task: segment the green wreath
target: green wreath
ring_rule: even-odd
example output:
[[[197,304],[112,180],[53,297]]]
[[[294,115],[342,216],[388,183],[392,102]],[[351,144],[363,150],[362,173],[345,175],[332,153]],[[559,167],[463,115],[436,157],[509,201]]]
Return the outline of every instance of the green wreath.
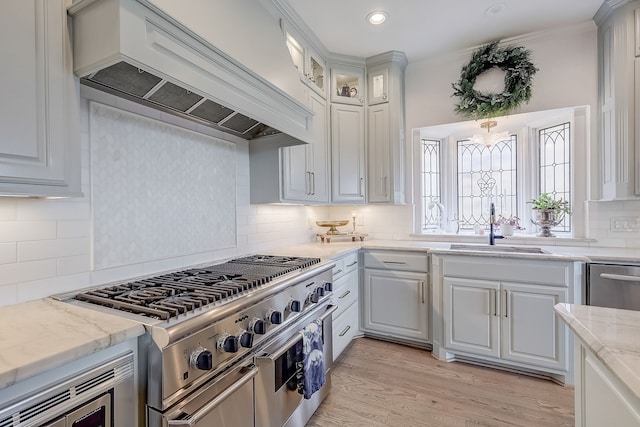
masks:
[[[460,80],[452,84],[454,91],[453,96],[459,97],[460,101],[455,106],[456,112],[474,119],[482,119],[504,115],[517,108],[523,103],[530,100],[532,92],[532,77],[538,70],[529,60],[530,51],[520,46],[512,47],[498,48],[498,41],[494,41],[476,50],[473,54],[469,63],[462,67]],[[503,93],[483,93],[473,89],[478,76],[495,67],[505,70],[504,89]]]

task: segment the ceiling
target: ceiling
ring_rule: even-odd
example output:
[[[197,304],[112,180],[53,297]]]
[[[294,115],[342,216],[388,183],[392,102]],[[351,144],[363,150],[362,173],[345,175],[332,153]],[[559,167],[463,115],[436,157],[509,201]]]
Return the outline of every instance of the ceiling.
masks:
[[[410,62],[446,53],[475,47],[488,42],[591,20],[605,0],[347,0],[287,0],[291,6],[330,52],[360,57],[367,57],[391,50],[404,51]],[[366,15],[374,9],[382,9],[388,12],[388,18],[382,25],[374,26],[365,21]],[[494,15],[490,11],[504,9]]]

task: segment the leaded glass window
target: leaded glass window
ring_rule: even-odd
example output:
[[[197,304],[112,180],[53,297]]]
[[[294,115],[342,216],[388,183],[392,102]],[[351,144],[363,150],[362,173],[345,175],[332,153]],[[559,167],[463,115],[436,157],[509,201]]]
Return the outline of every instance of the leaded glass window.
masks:
[[[570,165],[570,126],[569,122],[539,130],[540,193],[548,193],[556,199],[561,199],[571,201],[571,194],[570,189],[571,185],[570,178],[571,174]],[[562,232],[567,232],[571,231],[571,217],[567,214],[561,223],[551,230]]]
[[[440,157],[441,143],[439,140],[422,139],[421,144],[421,163],[422,205],[423,218],[422,225],[422,231],[438,229],[440,220],[438,208],[434,208],[435,203],[441,203],[441,196],[440,192],[441,184]]]
[[[475,225],[484,226],[489,223],[490,203],[494,203],[496,207],[496,215],[513,216],[518,216],[516,190],[517,175],[516,156],[517,135],[511,135],[510,139],[504,140],[491,147],[474,143],[468,140],[457,141],[457,149],[458,171],[457,175],[458,187],[458,216],[461,229],[473,229]]]

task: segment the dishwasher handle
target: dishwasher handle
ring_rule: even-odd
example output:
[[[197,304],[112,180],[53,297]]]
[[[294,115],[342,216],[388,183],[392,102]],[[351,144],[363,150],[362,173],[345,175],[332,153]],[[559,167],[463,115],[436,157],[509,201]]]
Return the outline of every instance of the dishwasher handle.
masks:
[[[615,274],[605,273],[601,273],[599,278],[613,280],[618,280],[630,282],[636,282],[640,283],[640,276],[625,275]]]

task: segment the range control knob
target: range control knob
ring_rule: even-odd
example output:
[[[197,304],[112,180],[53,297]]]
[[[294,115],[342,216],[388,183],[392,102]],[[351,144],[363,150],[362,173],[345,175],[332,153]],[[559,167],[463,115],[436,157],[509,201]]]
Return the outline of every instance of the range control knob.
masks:
[[[281,324],[282,322],[282,312],[273,310],[269,310],[267,317],[268,322],[272,324]]]
[[[266,322],[263,320],[256,318],[254,318],[250,323],[249,327],[249,331],[251,331],[256,334],[262,335],[266,333]]]
[[[287,307],[288,310],[292,312],[300,312],[301,310],[301,303],[299,300],[295,300],[291,299],[288,304]]]
[[[202,347],[198,347],[195,351],[191,353],[190,359],[190,363],[191,367],[196,369],[203,370],[207,371],[212,369],[213,365],[213,357],[212,352]]]
[[[325,282],[324,285],[324,290],[328,292],[332,292],[333,290],[333,283],[331,282]]]
[[[222,352],[233,353],[238,352],[238,337],[226,334],[218,340],[218,350]]]
[[[319,298],[324,296],[325,295],[325,291],[324,287],[317,287],[315,290]]]
[[[251,333],[245,330],[246,331],[242,331],[237,335],[240,345],[241,346],[245,348],[252,348],[253,344],[254,334]]]
[[[317,292],[316,291],[312,291],[307,297],[307,301],[310,303],[318,303],[318,302],[320,298]]]

